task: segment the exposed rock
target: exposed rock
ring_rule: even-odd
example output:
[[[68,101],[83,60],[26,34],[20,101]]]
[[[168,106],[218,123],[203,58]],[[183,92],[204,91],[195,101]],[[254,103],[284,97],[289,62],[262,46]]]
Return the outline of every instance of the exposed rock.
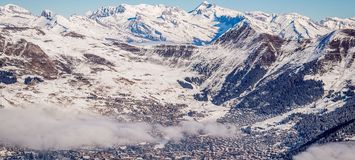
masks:
[[[45,32],[38,28],[23,27],[13,26],[7,26],[3,28],[2,29],[4,30],[16,32],[22,32],[28,30],[35,30],[37,33],[37,35],[45,35]]]
[[[52,11],[45,9],[47,10],[43,10],[41,14],[41,16],[42,16],[48,19],[48,20],[52,20],[54,16],[54,13]]]
[[[137,47],[124,43],[116,42],[114,42],[113,45],[118,47],[123,50],[130,52],[137,53],[141,51],[141,49]]]
[[[95,64],[103,65],[108,66],[113,66],[115,65],[111,62],[107,60],[106,59],[96,55],[92,54],[84,54],[85,57],[91,62]]]
[[[347,69],[348,68],[350,68],[353,63],[355,58],[355,53],[349,49],[354,48],[355,48],[355,30],[351,29],[345,29],[343,30],[336,31],[323,37],[323,38],[319,45],[322,52],[325,52],[324,59],[320,60],[319,63],[320,67],[323,68],[329,64],[331,65],[335,65],[341,62],[341,61],[345,61]]]
[[[58,71],[55,64],[53,62],[49,57],[39,46],[27,41],[23,39],[18,42],[14,44],[7,43],[4,49],[4,53],[8,56],[21,57],[24,59],[11,59],[7,58],[3,59],[4,63],[3,65],[6,66],[15,66],[21,69],[17,72],[20,74],[35,74],[40,75],[47,79],[52,79],[57,77]]]
[[[66,37],[71,37],[81,39],[85,39],[85,36],[81,34],[71,31],[72,32],[64,33],[63,36]]]
[[[26,79],[25,77],[24,84],[29,85],[34,85],[34,84],[43,82],[45,81],[38,77],[27,77]]]
[[[120,5],[116,7],[103,7],[98,10],[90,15],[90,18],[94,18],[93,19],[97,18],[106,17],[116,14],[125,12],[126,8],[122,5]]]
[[[238,47],[242,46],[248,42],[246,42],[242,41],[250,37],[255,37],[253,36],[257,33],[256,32],[247,22],[243,22],[239,27],[231,30],[226,33],[220,37],[220,38],[215,41],[215,44],[223,44],[221,45],[233,44],[233,45]],[[249,45],[251,45],[250,43]]]

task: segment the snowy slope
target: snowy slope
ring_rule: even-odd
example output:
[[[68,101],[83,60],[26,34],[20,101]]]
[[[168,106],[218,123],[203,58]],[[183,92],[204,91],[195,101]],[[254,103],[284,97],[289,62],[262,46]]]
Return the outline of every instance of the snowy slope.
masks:
[[[9,71],[16,74],[17,80],[15,84],[8,85],[1,83],[1,105],[8,107],[25,106],[32,104],[55,105],[80,109],[123,118],[129,117],[131,120],[140,121],[148,118],[152,121],[158,121],[160,116],[160,123],[169,123],[164,115],[151,116],[160,112],[152,112],[160,107],[162,113],[169,107],[176,107],[176,114],[180,115],[178,121],[192,119],[186,113],[194,111],[201,115],[195,119],[205,120],[215,119],[227,112],[227,108],[217,108],[209,102],[199,102],[194,100],[192,95],[199,91],[197,86],[194,90],[182,88],[177,81],[197,74],[184,68],[173,68],[163,65],[164,59],[155,55],[154,61],[147,57],[133,54],[124,47],[117,44],[112,39],[106,40],[100,37],[91,37],[98,33],[96,31],[81,29],[71,23],[81,17],[72,17],[68,20],[60,16],[54,16],[53,21],[43,17],[29,16],[28,20],[39,21],[44,24],[41,29],[1,27],[0,38],[0,51],[1,71]],[[31,85],[24,84],[27,77],[39,77],[45,81],[42,83]],[[84,38],[66,35],[66,33],[75,32],[85,34]],[[8,18],[9,23],[17,23],[17,18]],[[142,51],[151,47],[144,47],[138,46]]]
[[[328,17],[330,18],[326,18],[326,19],[321,21],[321,24],[329,28],[334,30],[335,29],[351,29],[355,28],[355,17],[343,19],[335,17]]]
[[[310,18],[297,14],[298,13],[282,14],[278,15],[274,14],[269,14],[261,12],[252,12],[246,14],[251,17],[250,19],[251,23],[255,24],[261,28],[264,32],[277,35],[283,38],[287,39],[298,40],[315,38],[324,35],[330,31],[321,25],[319,25],[311,20]]]

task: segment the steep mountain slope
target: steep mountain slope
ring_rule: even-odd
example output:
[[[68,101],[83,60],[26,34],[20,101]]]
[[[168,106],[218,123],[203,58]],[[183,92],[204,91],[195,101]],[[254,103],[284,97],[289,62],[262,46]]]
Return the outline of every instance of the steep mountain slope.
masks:
[[[318,39],[302,41],[287,41],[279,37],[263,33],[258,33],[248,21],[243,24],[226,33],[217,41],[216,45],[229,48],[229,56],[219,59],[208,59],[195,65],[198,71],[202,68],[209,73],[204,75],[201,93],[195,96],[197,100],[208,100],[218,105],[232,106],[231,110],[219,121],[236,123],[245,126],[244,130],[247,134],[264,136],[268,133],[278,133],[272,139],[284,138],[278,146],[290,147],[290,153],[286,157],[303,150],[314,143],[321,143],[354,137],[353,127],[354,111],[354,61],[354,29],[337,30]],[[311,118],[321,119],[312,125],[307,123]],[[298,135],[296,139],[288,137],[293,130]],[[227,51],[217,50],[214,54]],[[333,119],[327,123],[327,118]],[[341,126],[344,122],[347,126]],[[274,142],[266,142],[271,144]]]

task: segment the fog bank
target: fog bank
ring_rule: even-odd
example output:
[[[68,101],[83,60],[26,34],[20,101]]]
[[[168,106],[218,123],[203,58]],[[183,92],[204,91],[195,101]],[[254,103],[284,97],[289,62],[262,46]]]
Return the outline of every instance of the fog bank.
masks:
[[[305,151],[294,157],[294,160],[355,160],[355,142],[346,142],[342,143],[331,143],[323,145],[319,145],[311,147]]]
[[[190,122],[184,122],[177,126],[169,127],[164,127],[157,125],[151,125],[147,123],[122,123],[110,118],[74,110],[63,109],[58,107],[28,107],[24,108],[12,108],[0,109],[0,143],[2,143],[41,150],[46,149],[54,150],[57,149],[72,149],[92,147],[112,147],[118,145],[124,145],[137,144],[145,142],[152,143],[163,143],[170,140],[179,140],[186,135],[191,135],[204,134],[219,137],[232,137],[237,135],[238,131],[236,127],[223,125],[215,122],[208,123]],[[152,136],[152,130],[157,130],[162,133],[162,136]]]

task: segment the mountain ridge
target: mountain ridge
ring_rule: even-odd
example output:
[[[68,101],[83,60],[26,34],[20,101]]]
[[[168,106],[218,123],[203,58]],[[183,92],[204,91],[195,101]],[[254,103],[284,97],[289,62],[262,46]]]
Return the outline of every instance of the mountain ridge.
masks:
[[[211,43],[227,31],[245,19],[259,28],[261,32],[277,35],[283,38],[297,40],[309,39],[319,37],[337,29],[351,28],[355,26],[355,21],[350,19],[328,18],[319,22],[315,22],[308,17],[300,15],[296,13],[282,14],[269,14],[262,12],[247,12],[243,13],[238,11],[223,8],[207,2],[203,2],[194,10],[187,12],[179,8],[162,5],[130,5],[124,4],[116,6],[102,7],[86,16],[73,16],[67,20],[80,17],[76,19],[88,19],[84,21],[94,20],[103,28],[107,27],[111,29],[115,29],[116,34],[125,34],[125,38],[121,40],[128,42],[151,42],[156,41],[160,42],[189,43],[200,45],[206,45]],[[15,7],[15,5],[9,5],[3,8],[21,8],[19,13],[29,14],[28,11],[20,7]],[[83,24],[87,22],[74,21],[73,23]],[[12,11],[9,9],[1,9],[5,12]],[[132,19],[137,22],[131,23]]]

